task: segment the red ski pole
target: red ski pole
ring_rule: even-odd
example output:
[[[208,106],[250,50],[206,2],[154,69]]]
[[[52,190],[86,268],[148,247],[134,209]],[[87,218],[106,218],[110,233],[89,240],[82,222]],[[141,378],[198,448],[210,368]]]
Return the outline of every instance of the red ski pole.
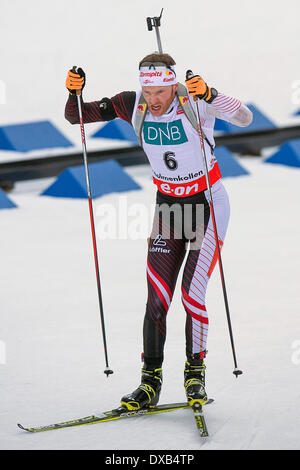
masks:
[[[88,197],[89,210],[91,227],[94,257],[96,274],[98,296],[100,315],[102,330],[103,342],[106,366],[104,372],[108,376],[113,373],[113,370],[109,367],[108,360],[107,346],[104,315],[102,297],[99,266],[98,259],[98,254],[95,230],[95,226],[94,219],[92,199],[88,163],[86,146],[85,133],[82,113],[81,98],[81,90],[76,90],[80,124],[82,145],[83,157],[85,170],[86,182]],[[74,65],[73,70],[76,74],[77,69]]]
[[[242,370],[238,369],[232,329],[229,307],[226,287],[221,255],[221,251],[219,241],[214,209],[212,193],[209,178],[207,162],[202,129],[199,108],[198,103],[198,99],[195,95],[194,100],[196,103],[197,116],[197,120],[198,130],[203,161],[208,192],[210,209],[212,218],[214,231],[216,242],[217,252],[219,267],[224,299],[226,313],[229,332],[233,356],[234,364],[234,369],[233,374],[237,377],[242,374]],[[186,73],[186,79],[189,79],[193,77],[193,73],[190,69]]]

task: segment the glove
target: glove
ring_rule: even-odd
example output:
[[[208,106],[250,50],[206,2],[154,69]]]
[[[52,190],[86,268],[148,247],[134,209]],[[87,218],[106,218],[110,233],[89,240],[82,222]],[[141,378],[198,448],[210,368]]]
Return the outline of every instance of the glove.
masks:
[[[210,88],[199,75],[195,75],[185,81],[186,86],[190,95],[195,97],[195,96],[206,101],[206,102],[211,103],[216,96],[217,96],[217,92],[214,88]]]
[[[69,70],[67,75],[66,82],[66,86],[70,94],[76,94],[76,90],[80,90],[80,95],[85,85],[85,75],[84,71],[80,68],[73,67],[73,69]]]

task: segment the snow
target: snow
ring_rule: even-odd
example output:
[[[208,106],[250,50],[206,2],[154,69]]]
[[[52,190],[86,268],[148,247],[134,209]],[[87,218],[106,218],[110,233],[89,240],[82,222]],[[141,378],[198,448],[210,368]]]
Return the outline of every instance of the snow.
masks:
[[[299,449],[300,349],[299,290],[299,170],[278,165],[264,164],[261,158],[248,157],[241,160],[251,175],[223,180],[231,200],[231,218],[225,246],[222,253],[238,362],[244,373],[237,380],[233,374],[233,364],[219,274],[216,268],[208,287],[207,306],[210,322],[207,364],[207,392],[216,401],[204,409],[210,437],[200,441],[189,410],[37,434],[28,434],[18,429],[16,423],[42,425],[89,415],[117,406],[122,395],[131,391],[138,385],[141,365],[142,327],[146,298],[146,239],[98,239],[100,267],[109,358],[114,374],[106,378],[87,201],[39,197],[53,179],[18,183],[10,196],[19,208],[0,211],[0,287],[1,309],[0,349],[0,449],[51,449],[153,449],[218,450]],[[187,67],[203,73],[209,82],[226,93],[256,104],[278,124],[298,123],[290,114],[300,106],[293,93],[299,80],[298,55],[300,38],[298,32],[299,1],[286,1],[286,15],[282,16],[282,4],[269,0],[244,3],[216,1],[212,21],[203,20],[203,5],[195,1],[187,13],[179,12],[172,1],[151,1],[151,8],[143,2],[86,2],[53,0],[48,6],[40,2],[15,0],[1,5],[0,30],[1,44],[7,45],[2,52],[2,80],[6,85],[6,102],[1,105],[1,124],[50,118],[80,148],[79,127],[66,125],[63,116],[66,93],[64,87],[66,70],[75,63],[84,67],[88,78],[85,94],[87,100],[110,96],[123,89],[137,89],[136,61],[156,47],[154,33],[147,33],[145,18],[159,14],[161,7],[165,7],[162,38],[165,49],[176,56],[181,81]],[[184,316],[179,282],[169,314],[161,403],[183,400],[184,334]],[[150,218],[155,192],[147,165],[125,169],[144,189],[122,195],[112,194],[94,201],[96,224],[99,228],[101,205],[107,203],[117,208],[121,196],[125,197],[130,209],[137,201],[146,208]],[[25,156],[1,151],[1,162]],[[92,125],[87,128],[88,137],[99,125]],[[112,142],[98,142],[97,146],[111,147]],[[55,34],[49,33],[49,24],[55,25]],[[187,47],[194,42],[200,44],[198,49]],[[97,144],[88,139],[88,150]]]
[[[231,220],[223,255],[223,260],[239,366],[245,373],[235,379],[219,273],[215,270],[208,289],[207,304],[210,321],[207,364],[207,388],[209,395],[215,398],[215,403],[204,408],[210,435],[204,442],[200,441],[189,410],[180,410],[172,413],[37,434],[26,434],[16,427],[17,422],[27,425],[42,425],[88,415],[116,406],[121,396],[137,386],[140,377],[142,342],[142,326],[146,296],[145,266],[146,260],[146,239],[98,239],[100,267],[107,334],[109,362],[115,373],[108,378],[103,372],[105,367],[98,307],[87,201],[38,196],[51,180],[18,183],[11,197],[20,208],[1,211],[1,279],[2,319],[1,338],[6,347],[6,363],[1,365],[1,402],[0,447],[7,449],[284,449],[299,449],[299,435],[295,431],[300,425],[298,406],[300,396],[299,361],[299,223],[297,216],[299,193],[299,170],[264,163],[259,159],[249,157],[240,160],[250,172],[249,176],[223,180],[231,199]],[[179,280],[173,303],[168,315],[168,334],[165,354],[164,379],[161,403],[183,400],[184,334],[184,313],[180,298]],[[117,209],[120,196],[127,199],[128,209],[138,201],[150,210],[155,194],[147,165],[125,170],[142,186],[143,190],[109,195],[94,201],[97,228],[101,204],[110,204]]]

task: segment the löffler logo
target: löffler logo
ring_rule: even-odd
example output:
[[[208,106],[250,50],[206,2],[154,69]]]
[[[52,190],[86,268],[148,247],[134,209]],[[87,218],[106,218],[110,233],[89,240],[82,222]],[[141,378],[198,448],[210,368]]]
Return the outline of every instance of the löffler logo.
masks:
[[[154,247],[149,248],[149,252],[153,252],[160,253],[169,254],[171,250],[170,249],[162,248],[166,246],[166,241],[164,240],[163,239],[162,235],[158,234],[153,242]]]
[[[158,234],[155,239],[153,243],[153,245],[160,246],[166,246],[166,242],[163,238],[161,234]]]

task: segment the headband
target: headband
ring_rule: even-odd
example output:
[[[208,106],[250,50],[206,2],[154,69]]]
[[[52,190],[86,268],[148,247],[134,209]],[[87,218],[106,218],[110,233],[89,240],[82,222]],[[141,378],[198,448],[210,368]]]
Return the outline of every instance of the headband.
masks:
[[[173,66],[168,66],[161,62],[153,62],[155,63],[147,62],[143,62],[140,67],[140,72],[139,77],[140,83],[142,87],[147,86],[168,86],[177,83],[176,74]]]

